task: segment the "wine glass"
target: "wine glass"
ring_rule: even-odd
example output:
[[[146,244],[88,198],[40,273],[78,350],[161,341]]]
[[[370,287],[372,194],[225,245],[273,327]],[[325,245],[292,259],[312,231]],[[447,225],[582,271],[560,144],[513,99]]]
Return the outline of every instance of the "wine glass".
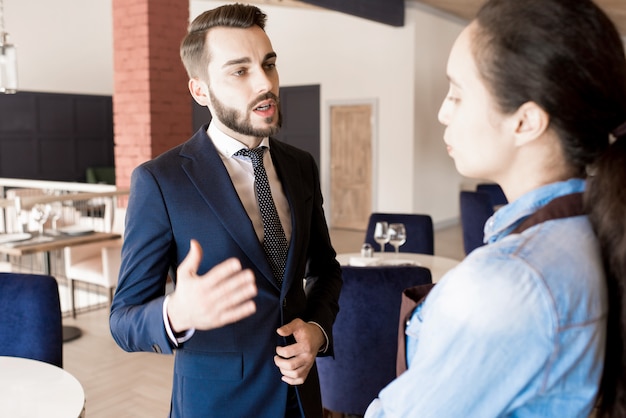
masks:
[[[391,245],[395,247],[396,254],[398,254],[400,246],[406,243],[406,239],[407,237],[406,232],[405,225],[401,223],[394,223],[389,225],[389,241]]]
[[[381,249],[381,253],[384,253],[385,244],[389,242],[388,223],[384,221],[375,223],[374,236],[374,240],[380,245]]]
[[[51,222],[52,230],[56,232],[57,230],[57,222],[61,217],[63,208],[61,202],[52,202],[53,203],[49,204],[50,207],[50,211],[49,216],[51,220]]]
[[[27,233],[29,230],[30,212],[26,210],[21,209],[17,209],[19,210],[18,217],[19,227],[20,231],[18,232]]]
[[[50,212],[50,205],[44,204],[35,204],[31,210],[31,219],[32,219],[39,224],[39,235],[42,236],[44,235],[44,225],[48,219]]]

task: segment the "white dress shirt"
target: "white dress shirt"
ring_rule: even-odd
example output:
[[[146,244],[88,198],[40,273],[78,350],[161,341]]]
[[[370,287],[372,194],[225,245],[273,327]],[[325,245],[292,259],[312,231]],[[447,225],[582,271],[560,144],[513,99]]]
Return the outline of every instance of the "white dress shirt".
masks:
[[[249,149],[245,145],[220,131],[215,124],[211,123],[208,129],[208,134],[216,148],[231,178],[233,184],[248,215],[252,222],[259,241],[263,243],[263,224],[256,196],[253,167],[250,159],[243,156],[233,156],[236,152],[242,149]],[[290,207],[272,161],[269,148],[269,138],[264,138],[258,146],[264,146],[269,149],[264,153],[263,162],[267,175],[272,195],[287,241],[290,242],[292,228],[291,223]]]

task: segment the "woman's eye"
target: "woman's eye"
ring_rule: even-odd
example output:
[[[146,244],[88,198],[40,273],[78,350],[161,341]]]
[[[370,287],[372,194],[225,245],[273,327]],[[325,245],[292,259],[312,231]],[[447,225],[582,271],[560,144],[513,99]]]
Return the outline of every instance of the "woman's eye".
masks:
[[[460,102],[460,98],[457,97],[449,94],[448,96],[447,94],[446,100],[456,104],[456,103]]]

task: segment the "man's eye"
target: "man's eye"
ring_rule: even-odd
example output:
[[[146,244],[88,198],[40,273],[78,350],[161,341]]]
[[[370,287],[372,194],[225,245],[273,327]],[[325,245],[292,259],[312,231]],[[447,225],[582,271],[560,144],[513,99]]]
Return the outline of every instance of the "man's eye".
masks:
[[[245,70],[241,69],[243,70],[238,70],[233,73],[233,75],[237,76],[241,76],[245,74]]]

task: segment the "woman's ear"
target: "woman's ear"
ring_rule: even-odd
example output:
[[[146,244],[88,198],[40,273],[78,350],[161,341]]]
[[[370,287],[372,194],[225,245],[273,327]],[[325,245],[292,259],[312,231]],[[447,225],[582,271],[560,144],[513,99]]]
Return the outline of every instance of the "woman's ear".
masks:
[[[188,86],[189,90],[192,96],[197,103],[202,106],[208,106],[209,102],[208,86],[207,83],[196,78],[189,79]]]
[[[550,118],[549,114],[542,108],[534,102],[530,101],[525,103],[515,112],[514,117],[516,125],[514,133],[516,146],[519,146],[523,145],[543,136],[548,129]]]

